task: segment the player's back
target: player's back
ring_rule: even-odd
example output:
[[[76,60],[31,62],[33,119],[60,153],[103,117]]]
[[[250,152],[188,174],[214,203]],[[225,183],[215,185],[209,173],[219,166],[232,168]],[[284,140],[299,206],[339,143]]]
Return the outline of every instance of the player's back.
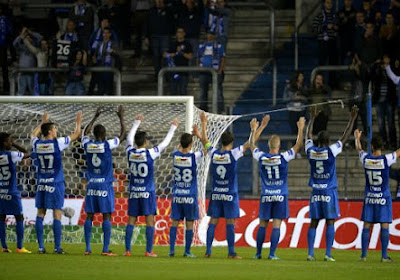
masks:
[[[228,150],[222,151],[218,149],[213,149],[211,152],[211,160],[212,182],[212,193],[234,194],[238,192],[237,173],[237,160],[243,155],[241,146],[232,150]]]
[[[140,149],[132,148],[127,151],[129,167],[130,171],[130,186],[131,191],[142,192],[147,192],[155,190],[154,179],[154,161],[150,154],[149,150],[142,148]]]
[[[37,163],[36,164],[39,183],[54,183],[63,182],[64,178],[62,162],[62,155],[58,139],[48,140],[39,140],[39,139],[34,142],[34,152],[36,156]],[[61,140],[62,141],[70,141],[68,140]],[[65,139],[70,139],[68,138],[62,138]]]
[[[6,195],[19,193],[17,186],[17,179],[16,175],[17,169],[16,165],[13,160],[13,156],[15,158],[17,157],[22,159],[22,154],[18,152],[5,151],[1,151],[0,154],[0,197]]]
[[[196,153],[183,153],[178,150],[173,153],[174,177],[174,183],[173,196],[186,196],[197,197],[198,192],[197,183],[197,172]]]
[[[89,140],[88,142],[84,143],[84,147],[86,155],[87,169],[87,179],[89,183],[110,183],[114,181],[113,173],[113,169],[112,152],[108,141],[95,141]]]

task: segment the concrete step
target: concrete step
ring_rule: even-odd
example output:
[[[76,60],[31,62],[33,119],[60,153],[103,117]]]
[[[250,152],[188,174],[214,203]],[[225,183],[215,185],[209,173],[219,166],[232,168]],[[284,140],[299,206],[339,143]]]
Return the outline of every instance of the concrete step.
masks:
[[[268,18],[269,20],[270,15],[270,11],[266,8],[262,9],[258,8],[239,8],[233,10],[232,19],[233,20],[241,19],[242,18],[246,19],[251,18]],[[275,20],[282,19],[290,18],[294,19],[295,17],[295,10],[275,10]]]

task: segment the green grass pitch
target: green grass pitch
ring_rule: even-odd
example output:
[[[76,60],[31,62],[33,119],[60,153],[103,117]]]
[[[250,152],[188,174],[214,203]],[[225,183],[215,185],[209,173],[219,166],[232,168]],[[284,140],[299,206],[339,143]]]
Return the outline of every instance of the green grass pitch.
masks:
[[[92,245],[92,256],[83,256],[84,244],[64,244],[63,248],[69,253],[65,255],[56,255],[52,253],[53,244],[47,244],[46,248],[50,253],[43,255],[36,254],[37,244],[29,243],[24,246],[35,253],[31,254],[0,253],[0,279],[41,279],[86,279],[90,280],[105,279],[234,279],[315,279],[319,280],[328,279],[400,279],[400,252],[389,252],[390,256],[394,259],[394,263],[380,263],[380,251],[369,251],[367,263],[357,261],[361,252],[356,250],[351,251],[333,250],[333,255],[336,259],[336,263],[323,261],[324,250],[316,250],[317,262],[306,262],[306,249],[277,249],[277,255],[282,259],[278,261],[270,261],[266,259],[269,249],[264,249],[264,259],[258,260],[253,259],[255,248],[236,248],[237,252],[244,260],[237,260],[227,259],[227,247],[213,247],[213,256],[209,259],[203,258],[205,247],[193,247],[191,252],[197,255],[198,259],[188,259],[182,257],[184,247],[178,246],[174,258],[168,258],[168,247],[155,246],[154,252],[159,254],[159,258],[144,258],[145,248],[140,246],[132,246],[132,257],[123,257],[124,247],[120,245],[112,245],[110,248],[121,256],[109,257],[100,256],[101,245]],[[10,244],[10,249],[14,250],[16,245]]]

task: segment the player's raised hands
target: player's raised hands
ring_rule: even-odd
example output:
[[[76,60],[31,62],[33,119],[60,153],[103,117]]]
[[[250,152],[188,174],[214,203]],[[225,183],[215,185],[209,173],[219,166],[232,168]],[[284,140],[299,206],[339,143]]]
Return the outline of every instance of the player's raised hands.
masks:
[[[49,121],[49,115],[47,111],[45,112],[44,113],[42,117],[42,123],[48,123]]]
[[[96,111],[95,114],[96,119],[98,117],[99,117],[102,112],[103,112],[104,106],[99,106]]]
[[[192,130],[192,135],[193,135],[197,137],[200,139],[202,138],[202,136],[199,130],[197,125],[193,125]]]
[[[354,105],[351,110],[351,117],[352,119],[356,119],[357,118],[359,109],[358,108],[356,105]]]
[[[358,129],[357,128],[354,132],[354,136],[356,139],[360,139],[362,134],[362,133],[363,132]]]
[[[265,115],[262,120],[261,125],[262,126],[266,127],[268,124],[270,120],[270,115]]]
[[[180,122],[178,118],[175,118],[172,122],[171,124],[177,127],[178,127],[178,126]]]
[[[118,115],[120,119],[124,116],[124,109],[122,105],[119,105],[118,109],[117,114]]]
[[[200,117],[201,123],[206,123],[208,119],[206,114],[205,111],[201,111],[200,113]]]
[[[82,116],[82,111],[78,111],[76,115],[76,123],[80,123],[79,124],[82,122],[83,114]]]
[[[138,114],[135,116],[135,120],[143,121],[144,118],[142,114]]]
[[[297,123],[297,126],[299,130],[300,130],[304,129],[306,120],[305,119],[304,117],[300,117]]]
[[[259,123],[256,118],[253,118],[250,123],[251,130],[253,131],[257,130],[257,129],[259,125]]]

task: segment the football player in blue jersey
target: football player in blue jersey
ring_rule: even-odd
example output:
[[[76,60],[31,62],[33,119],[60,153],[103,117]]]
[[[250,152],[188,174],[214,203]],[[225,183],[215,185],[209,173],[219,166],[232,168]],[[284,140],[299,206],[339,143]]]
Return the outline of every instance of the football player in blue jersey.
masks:
[[[2,252],[7,253],[11,253],[11,250],[7,248],[6,237],[6,215],[14,215],[16,222],[16,226],[17,246],[16,253],[32,253],[22,246],[24,234],[24,219],[20,193],[17,187],[17,168],[16,164],[29,157],[30,155],[26,149],[14,142],[11,134],[4,132],[0,132],[0,237],[2,248]],[[15,151],[11,151],[12,147],[16,148],[19,152]]]
[[[82,140],[82,144],[84,148],[86,156],[87,172],[86,178],[88,182],[85,199],[85,211],[87,215],[84,225],[84,229],[86,246],[85,255],[91,255],[90,238],[91,240],[92,224],[93,218],[95,213],[102,213],[103,217],[102,227],[104,236],[103,241],[103,249],[101,255],[108,256],[115,256],[117,255],[109,250],[109,246],[111,235],[111,216],[114,211],[114,195],[113,182],[114,180],[113,171],[112,150],[118,147],[121,140],[125,140],[126,132],[124,122],[124,110],[122,106],[119,106],[117,113],[120,120],[120,136],[106,141],[106,128],[100,124],[96,124],[93,129],[94,140],[91,140],[88,136],[91,132],[93,125],[102,112],[102,107],[99,107],[90,123],[86,126]]]
[[[208,228],[206,243],[207,247],[205,255],[206,258],[211,257],[211,249],[214,238],[216,227],[220,218],[226,218],[226,235],[228,246],[228,258],[233,259],[243,259],[235,251],[234,245],[235,241],[235,235],[234,231],[235,219],[239,217],[239,200],[237,176],[237,161],[243,156],[245,151],[250,147],[248,142],[233,149],[234,136],[229,132],[224,132],[221,136],[222,149],[213,148],[208,140],[206,128],[207,124],[207,118],[205,114],[201,118],[202,127],[205,146],[211,158],[211,165],[210,167],[212,175],[211,198],[209,202],[207,215],[211,217]],[[256,131],[257,139],[263,130],[267,126],[270,117],[265,115],[261,127]]]
[[[181,135],[179,148],[173,154],[174,181],[171,211],[171,216],[172,224],[170,230],[170,249],[169,256],[172,257],[175,255],[175,244],[177,231],[180,220],[185,220],[186,227],[185,236],[185,248],[184,257],[195,258],[196,256],[191,254],[190,250],[193,237],[193,227],[194,221],[199,219],[198,193],[197,178],[197,164],[203,157],[203,151],[192,152],[193,140],[193,136],[203,139],[196,125],[195,127],[194,125],[192,134],[186,133]]]
[[[288,191],[287,179],[288,173],[288,164],[290,160],[294,159],[303,144],[303,132],[305,124],[305,118],[301,117],[297,123],[298,131],[297,139],[295,145],[289,150],[283,153],[279,153],[280,147],[280,139],[278,135],[272,135],[268,141],[269,153],[261,152],[255,145],[256,138],[255,136],[259,124],[255,118],[250,123],[251,130],[250,143],[250,147],[253,152],[253,158],[258,161],[262,188],[260,200],[260,208],[259,212],[260,224],[257,234],[257,252],[255,256],[256,259],[261,259],[262,248],[265,238],[266,230],[269,220],[273,218],[273,227],[271,237],[271,242],[270,251],[268,259],[273,260],[279,260],[275,253],[280,237],[280,227],[283,219],[287,219],[289,216]]]
[[[371,141],[371,145],[372,153],[367,153],[362,149],[361,140],[361,131],[355,130],[354,134],[355,138],[355,147],[359,154],[359,158],[364,168],[366,183],[365,185],[364,200],[361,219],[364,223],[361,239],[362,239],[362,249],[361,260],[366,261],[371,226],[375,223],[380,223],[381,227],[381,248],[382,252],[381,259],[382,262],[392,262],[392,259],[387,255],[387,251],[389,240],[389,225],[392,221],[392,202],[389,185],[389,170],[391,165],[395,163],[400,155],[400,149],[389,154],[383,155],[382,150],[384,144],[382,138],[378,135],[374,135]]]
[[[335,160],[337,155],[341,153],[344,145],[348,139],[358,114],[358,108],[355,106],[351,109],[350,118],[344,133],[340,140],[329,146],[330,141],[328,132],[324,130],[319,132],[317,137],[318,145],[314,145],[313,138],[313,125],[318,113],[315,106],[311,108],[311,117],[307,128],[305,148],[310,165],[310,172],[309,185],[312,189],[310,201],[310,208],[309,215],[311,219],[311,223],[309,228],[307,237],[308,241],[308,252],[307,261],[315,261],[314,250],[314,244],[317,226],[321,219],[326,219],[327,228],[326,229],[326,253],[324,259],[326,261],[336,261],[331,255],[331,251],[335,235],[334,223],[336,218],[340,217],[338,196],[337,189],[338,185],[336,175],[336,167]]]
[[[46,111],[42,119],[42,123],[35,128],[31,135],[31,141],[36,162],[35,166],[37,171],[36,175],[37,181],[36,199],[35,204],[38,211],[35,225],[40,254],[46,253],[43,240],[43,220],[47,209],[53,209],[53,227],[55,248],[54,253],[61,254],[65,254],[65,252],[61,247],[61,238],[62,232],[61,225],[62,209],[64,202],[65,186],[62,162],[62,151],[68,147],[70,143],[79,138],[81,134],[82,112],[79,111],[76,115],[75,131],[70,136],[57,138],[57,128],[55,123],[49,122],[49,117]],[[43,139],[37,138],[40,132],[42,135]]]
[[[158,257],[152,250],[154,235],[154,216],[157,210],[157,205],[155,189],[154,174],[154,160],[160,156],[162,152],[169,144],[179,123],[179,119],[174,119],[167,135],[162,142],[153,148],[147,149],[148,144],[147,133],[143,131],[136,132],[143,119],[143,115],[137,115],[132,127],[127,137],[127,146],[126,148],[130,173],[128,212],[129,217],[126,229],[125,245],[126,249],[125,256],[131,256],[131,241],[133,232],[138,216],[145,216],[146,224],[146,248],[145,257]],[[136,148],[133,147],[135,142]]]

